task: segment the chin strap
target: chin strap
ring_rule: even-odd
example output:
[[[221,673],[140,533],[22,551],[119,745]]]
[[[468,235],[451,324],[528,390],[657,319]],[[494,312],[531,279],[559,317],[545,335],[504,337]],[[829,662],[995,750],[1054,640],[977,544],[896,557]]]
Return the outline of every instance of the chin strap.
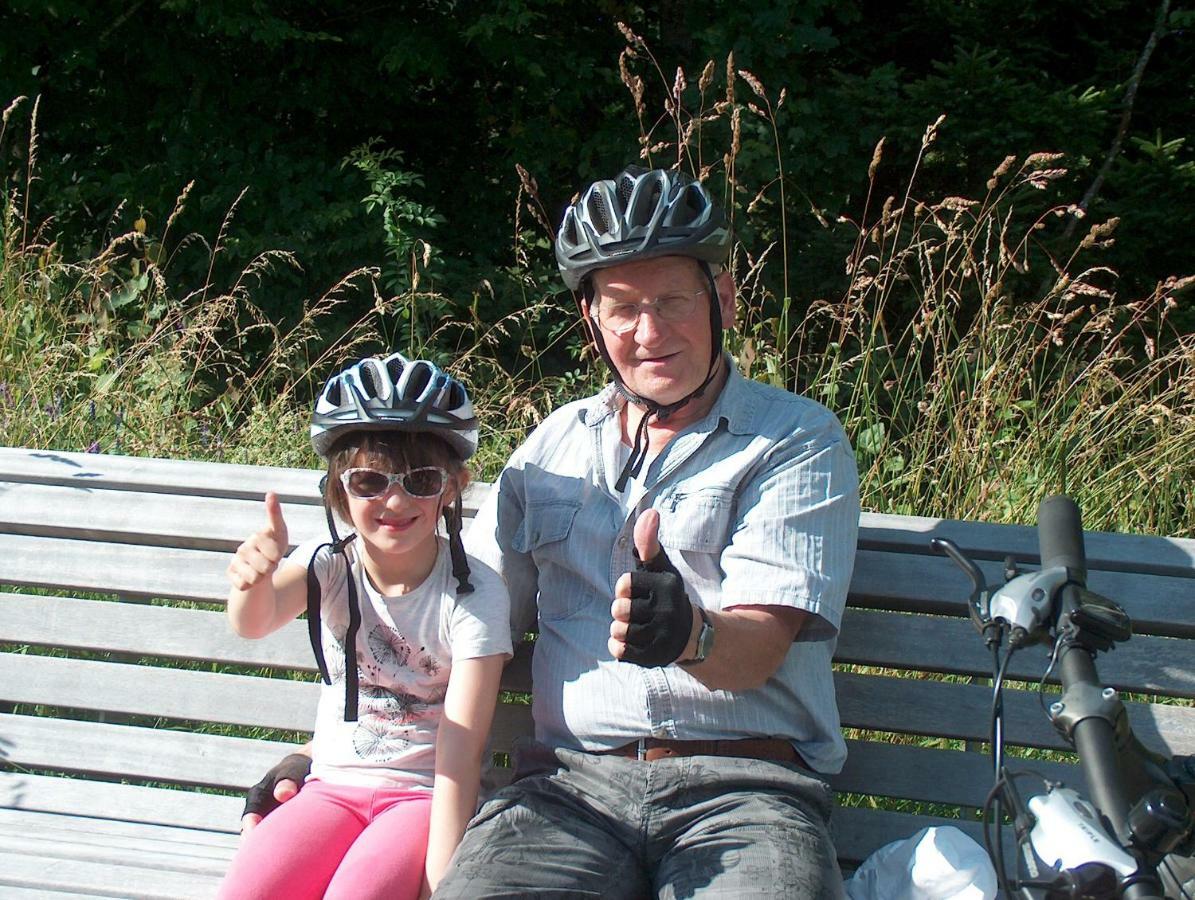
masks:
[[[449,546],[453,575],[458,580],[458,595],[470,594],[474,589],[469,580],[470,572],[466,553],[463,546],[462,533],[463,517],[461,491],[458,490],[451,510],[445,506],[443,510],[443,516],[449,539]]]

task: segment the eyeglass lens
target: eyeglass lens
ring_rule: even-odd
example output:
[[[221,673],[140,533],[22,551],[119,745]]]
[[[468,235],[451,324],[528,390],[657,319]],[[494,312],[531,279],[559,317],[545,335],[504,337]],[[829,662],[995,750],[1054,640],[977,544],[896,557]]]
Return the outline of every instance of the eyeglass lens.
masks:
[[[401,473],[390,474],[371,469],[361,468],[351,469],[345,473],[345,486],[349,493],[360,499],[373,499],[386,493],[392,484],[397,482],[408,495],[418,498],[425,498],[438,495],[443,490],[446,477],[446,473],[438,467],[421,467]]]
[[[599,304],[598,315],[600,322],[608,329],[619,334],[625,333],[635,328],[643,311],[649,309],[662,320],[669,322],[683,321],[693,313],[698,297],[706,292],[703,288],[692,292],[667,294],[645,303],[603,301]]]

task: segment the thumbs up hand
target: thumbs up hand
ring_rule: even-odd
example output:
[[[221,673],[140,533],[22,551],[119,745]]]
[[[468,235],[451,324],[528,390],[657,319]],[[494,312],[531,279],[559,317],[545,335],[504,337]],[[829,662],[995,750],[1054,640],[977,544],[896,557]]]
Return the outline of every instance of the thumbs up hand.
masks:
[[[611,607],[612,620],[608,645],[612,655],[617,659],[650,667],[668,665],[681,657],[690,641],[693,629],[694,613],[679,573],[662,549],[658,541],[659,513],[649,508],[640,515],[634,527],[634,541],[639,563],[635,572],[624,573],[615,585],[615,598]]]
[[[289,547],[288,531],[277,496],[272,492],[267,492],[265,499],[267,522],[266,526],[251,536],[239,546],[227,570],[229,581],[236,590],[247,591],[264,579],[268,579],[273,573]]]

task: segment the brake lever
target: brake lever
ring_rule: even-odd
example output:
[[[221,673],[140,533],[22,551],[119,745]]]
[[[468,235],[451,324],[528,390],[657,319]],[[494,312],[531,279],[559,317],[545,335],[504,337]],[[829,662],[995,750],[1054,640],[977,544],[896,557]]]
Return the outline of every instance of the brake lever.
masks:
[[[954,541],[948,538],[935,537],[930,540],[931,548],[948,556],[971,580],[973,589],[968,601],[968,612],[974,626],[984,638],[989,646],[999,642],[999,626],[990,619],[989,608],[990,599],[984,575],[977,565],[964,554]]]

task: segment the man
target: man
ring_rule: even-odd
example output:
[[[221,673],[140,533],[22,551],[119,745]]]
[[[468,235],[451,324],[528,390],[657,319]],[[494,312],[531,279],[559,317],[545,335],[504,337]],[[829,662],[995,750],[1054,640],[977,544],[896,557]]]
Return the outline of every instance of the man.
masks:
[[[703,186],[675,172],[629,168],[612,181],[597,182],[566,212],[555,245],[565,283],[579,294],[585,325],[614,378],[606,391],[553,412],[513,456],[468,534],[470,550],[504,574],[517,629],[539,616],[532,675],[536,741],[516,751],[516,780],[481,807],[435,896],[776,897],[836,897],[843,890],[827,828],[832,793],[816,774],[837,772],[845,758],[829,666],[853,563],[859,510],[856,469],[845,435],[831,413],[811,401],[742,378],[722,351],[722,328],[734,325],[735,287],[724,265],[732,242],[724,216]]]
[[[553,412],[512,457],[467,535],[469,551],[504,574],[511,597],[513,627],[518,635],[539,618],[532,673],[536,740],[515,751],[515,780],[484,804],[467,831],[435,897],[559,896],[644,897],[836,897],[843,891],[827,826],[833,795],[820,776],[838,771],[845,757],[829,667],[853,565],[859,509],[856,465],[835,416],[812,401],[742,378],[722,351],[722,330],[735,322],[736,288],[724,266],[732,242],[724,214],[701,185],[676,172],[628,168],[613,181],[597,181],[566,212],[555,246],[565,284],[578,293],[585,325],[614,380],[603,392]]]

